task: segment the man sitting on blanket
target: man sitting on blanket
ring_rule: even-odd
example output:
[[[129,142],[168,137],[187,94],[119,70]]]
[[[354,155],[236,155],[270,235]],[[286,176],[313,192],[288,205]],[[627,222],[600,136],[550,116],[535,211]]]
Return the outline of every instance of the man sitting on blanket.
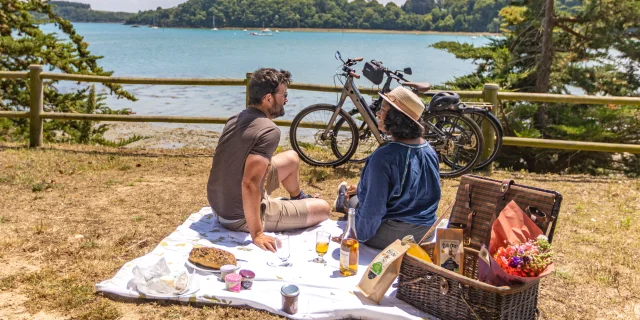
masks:
[[[276,251],[275,239],[263,233],[274,232],[313,226],[329,218],[330,206],[326,201],[314,198],[300,190],[299,173],[299,156],[292,150],[273,155],[278,145],[281,135],[280,130],[272,120],[284,115],[284,106],[288,100],[287,88],[290,83],[291,75],[288,71],[263,68],[253,72],[248,89],[249,107],[228,120],[221,135],[213,158],[213,162],[207,186],[208,201],[215,212],[221,225],[229,230],[249,232],[255,245],[265,250]],[[274,199],[269,196],[281,184],[291,196],[287,199]]]

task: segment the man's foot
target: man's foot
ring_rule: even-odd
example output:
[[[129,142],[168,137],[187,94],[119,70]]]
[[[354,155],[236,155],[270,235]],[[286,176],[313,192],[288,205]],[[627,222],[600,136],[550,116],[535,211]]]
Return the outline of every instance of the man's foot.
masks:
[[[347,208],[347,202],[348,198],[347,191],[347,183],[348,182],[344,181],[339,185],[338,190],[338,195],[334,203],[335,211],[337,212],[346,213],[347,211],[346,206]]]
[[[294,197],[291,197],[290,200],[298,200],[302,199],[315,198],[311,195],[307,194],[303,191],[301,190],[299,195]]]

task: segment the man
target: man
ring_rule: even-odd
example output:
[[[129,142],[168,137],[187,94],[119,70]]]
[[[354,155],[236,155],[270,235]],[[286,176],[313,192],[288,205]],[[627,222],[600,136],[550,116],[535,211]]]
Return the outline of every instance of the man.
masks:
[[[263,68],[254,72],[250,81],[248,91],[250,107],[229,119],[225,125],[216,149],[207,186],[208,201],[215,212],[221,225],[229,230],[249,232],[255,245],[264,250],[276,251],[276,243],[274,238],[263,233],[310,227],[328,219],[331,208],[326,201],[310,197],[300,189],[299,174],[300,160],[294,151],[283,152],[273,156],[280,140],[280,130],[272,120],[284,114],[284,106],[288,100],[287,88],[290,83],[291,75],[288,71]],[[268,196],[281,184],[291,196],[287,199],[275,199]]]

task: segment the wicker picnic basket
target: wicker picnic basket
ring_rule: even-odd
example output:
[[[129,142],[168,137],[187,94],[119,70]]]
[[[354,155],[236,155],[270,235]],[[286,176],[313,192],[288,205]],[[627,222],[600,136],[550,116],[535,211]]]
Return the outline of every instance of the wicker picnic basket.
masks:
[[[493,222],[505,206],[513,199],[526,212],[547,235],[551,241],[558,215],[562,197],[558,192],[514,184],[513,180],[499,181],[477,176],[466,175],[462,177],[450,218],[448,228],[462,228],[464,232],[464,250],[463,275],[455,273],[431,263],[425,263],[406,254],[403,259],[397,285],[397,297],[421,310],[441,319],[535,319],[538,313],[537,306],[539,281],[533,281],[527,284],[497,287],[478,281],[478,252],[483,243],[488,247]],[[432,258],[435,244],[431,243],[421,246]]]

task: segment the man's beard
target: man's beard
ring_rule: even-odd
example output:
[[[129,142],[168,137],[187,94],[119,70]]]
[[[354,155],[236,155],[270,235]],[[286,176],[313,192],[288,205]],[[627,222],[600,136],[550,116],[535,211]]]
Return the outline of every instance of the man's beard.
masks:
[[[270,109],[270,114],[271,118],[277,118],[282,116],[285,114],[284,105],[278,106],[278,104],[275,98]]]

